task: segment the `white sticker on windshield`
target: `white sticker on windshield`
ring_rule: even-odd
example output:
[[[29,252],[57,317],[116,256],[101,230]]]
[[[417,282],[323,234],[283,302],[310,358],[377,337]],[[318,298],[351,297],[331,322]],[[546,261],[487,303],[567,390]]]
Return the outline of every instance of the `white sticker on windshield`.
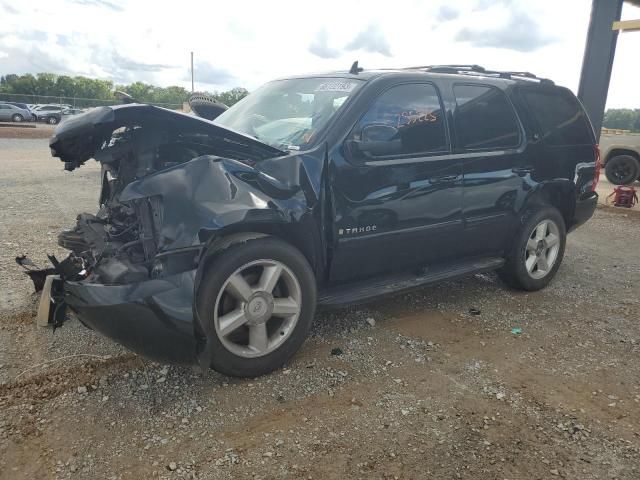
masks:
[[[337,81],[333,81],[320,84],[315,90],[317,92],[351,92],[355,88],[357,84],[355,82]]]

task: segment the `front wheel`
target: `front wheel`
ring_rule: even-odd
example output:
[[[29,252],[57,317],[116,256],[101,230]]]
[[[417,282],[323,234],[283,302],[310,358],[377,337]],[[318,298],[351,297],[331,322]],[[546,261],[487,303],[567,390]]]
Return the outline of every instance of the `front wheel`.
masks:
[[[497,273],[504,282],[513,288],[530,291],[540,290],[546,286],[555,275],[562,261],[566,243],[566,229],[563,217],[558,210],[552,207],[545,207],[534,211],[529,211],[524,215],[521,227],[513,240],[512,247],[508,253],[506,263]]]
[[[55,125],[60,121],[55,117],[50,117],[47,119],[47,123],[51,125]]]
[[[22,122],[23,120],[23,119],[22,115],[18,114],[14,114],[12,117],[12,121],[15,122]]]
[[[198,292],[197,307],[201,322],[207,323],[211,345],[211,367],[220,373],[242,377],[255,377],[279,368],[293,356],[308,335],[315,311],[316,301],[316,287],[314,275],[305,257],[293,247],[273,237],[262,237],[232,245],[219,253],[208,266]]]

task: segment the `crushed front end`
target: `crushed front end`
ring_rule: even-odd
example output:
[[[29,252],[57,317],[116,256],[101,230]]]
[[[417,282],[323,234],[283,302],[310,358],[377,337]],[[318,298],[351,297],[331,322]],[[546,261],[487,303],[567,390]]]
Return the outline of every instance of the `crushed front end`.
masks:
[[[151,106],[134,104],[115,107],[101,107],[69,120],[58,127],[50,143],[52,155],[61,159],[67,170],[74,170],[92,157],[101,163],[102,181],[98,212],[80,214],[74,227],[59,234],[58,244],[70,251],[69,257],[59,262],[51,256],[54,267],[43,272],[28,272],[36,284],[44,274],[57,274],[51,285],[51,321],[57,326],[63,321],[66,306],[73,311],[83,324],[150,358],[173,362],[194,362],[206,342],[203,326],[198,323],[194,305],[197,268],[208,240],[219,229],[248,217],[270,219],[264,208],[271,200],[257,185],[259,174],[252,166],[259,160],[281,156],[285,153],[246,136],[226,130],[206,120]]]

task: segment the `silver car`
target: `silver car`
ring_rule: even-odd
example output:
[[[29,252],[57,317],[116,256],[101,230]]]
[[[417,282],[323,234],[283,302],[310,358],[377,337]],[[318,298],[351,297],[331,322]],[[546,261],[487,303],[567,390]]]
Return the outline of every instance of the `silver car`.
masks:
[[[10,121],[14,122],[31,121],[32,115],[30,111],[16,106],[15,105],[0,103],[0,121]]]

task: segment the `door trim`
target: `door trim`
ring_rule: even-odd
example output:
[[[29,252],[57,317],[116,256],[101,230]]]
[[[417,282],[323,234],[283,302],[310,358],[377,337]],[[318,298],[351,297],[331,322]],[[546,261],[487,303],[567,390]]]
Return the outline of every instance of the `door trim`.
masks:
[[[365,165],[370,166],[384,166],[427,162],[432,161],[451,160],[486,157],[492,157],[519,153],[519,149],[507,149],[509,150],[486,151],[478,152],[456,153],[451,154],[423,156],[419,158],[398,158],[394,159],[370,161],[364,162]]]
[[[397,235],[431,230],[436,229],[446,229],[450,228],[461,227],[463,223],[462,220],[450,220],[433,224],[421,225],[413,227],[409,227],[402,229],[391,230],[382,232],[377,232],[366,235],[342,237],[337,234],[338,242],[341,243],[346,243],[358,240],[364,240],[397,234]]]

